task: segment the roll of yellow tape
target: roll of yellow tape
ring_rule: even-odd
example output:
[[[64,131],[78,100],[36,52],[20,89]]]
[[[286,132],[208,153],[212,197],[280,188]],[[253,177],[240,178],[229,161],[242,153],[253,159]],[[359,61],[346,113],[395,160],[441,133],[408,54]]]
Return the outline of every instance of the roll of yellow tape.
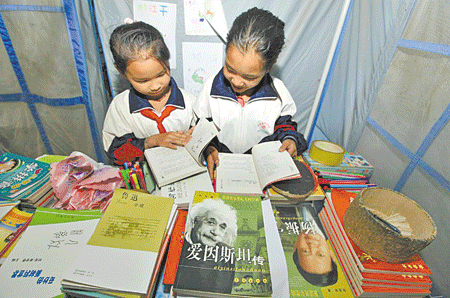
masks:
[[[314,141],[311,145],[309,152],[309,156],[316,161],[325,165],[332,166],[339,166],[342,162],[344,157],[345,149],[338,145],[334,143],[327,141],[323,141],[317,140],[319,141]]]

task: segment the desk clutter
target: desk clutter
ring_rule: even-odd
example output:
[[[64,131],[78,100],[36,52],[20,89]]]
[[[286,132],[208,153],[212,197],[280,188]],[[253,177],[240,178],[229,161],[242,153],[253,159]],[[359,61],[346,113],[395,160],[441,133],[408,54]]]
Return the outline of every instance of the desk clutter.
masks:
[[[373,237],[375,228],[356,229],[354,224],[355,213],[345,215],[351,204],[367,192],[374,192],[369,201],[372,207],[384,199],[376,195],[381,188],[370,182],[374,169],[364,157],[329,145],[323,141],[301,155],[294,158],[295,175],[291,172],[280,179],[271,179],[269,184],[257,182],[254,193],[244,186],[255,181],[248,175],[233,175],[229,183],[237,186],[234,192],[218,192],[206,169],[197,174],[159,186],[147,161],[115,167],[99,164],[82,153],[75,152],[68,156],[44,156],[34,159],[11,153],[2,153],[0,163],[0,297],[127,297],[131,298],[158,297],[421,297],[430,294],[432,272],[418,253],[436,237],[436,231],[430,215],[422,217],[430,221],[431,228],[418,230],[432,233],[404,259],[392,261],[366,248],[361,240]],[[409,238],[406,228],[393,226],[395,234],[400,238]],[[260,155],[275,159],[251,163],[276,164],[276,154]],[[327,162],[330,156],[322,150],[337,151],[331,155],[334,165],[321,163],[313,158]],[[259,168],[259,176],[269,173]],[[421,208],[412,201],[411,206]]]

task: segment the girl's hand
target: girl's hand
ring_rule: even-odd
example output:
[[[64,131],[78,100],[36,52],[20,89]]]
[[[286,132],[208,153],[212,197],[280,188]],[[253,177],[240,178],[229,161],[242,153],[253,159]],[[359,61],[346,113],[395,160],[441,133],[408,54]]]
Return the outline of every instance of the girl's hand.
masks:
[[[175,149],[179,146],[183,146],[191,139],[191,135],[189,132],[193,130],[189,130],[187,133],[179,132],[170,132],[162,133],[151,136],[146,139],[144,144],[146,149],[159,146],[160,147],[165,147]]]
[[[283,141],[281,147],[280,146],[279,152],[288,151],[289,154],[293,157],[297,156],[297,150],[295,141],[291,139],[287,139]]]
[[[207,163],[207,167],[210,178],[212,182],[213,182],[215,178],[214,176],[215,172],[214,174],[215,169],[219,164],[218,150],[213,146],[208,146],[205,152]]]
[[[193,132],[196,126],[192,126],[186,133],[186,134],[191,135],[192,135]]]

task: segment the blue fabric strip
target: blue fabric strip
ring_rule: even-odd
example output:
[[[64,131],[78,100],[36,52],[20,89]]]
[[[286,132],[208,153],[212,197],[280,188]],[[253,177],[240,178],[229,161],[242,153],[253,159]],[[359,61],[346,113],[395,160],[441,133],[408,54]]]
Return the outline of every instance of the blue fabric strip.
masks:
[[[22,5],[0,5],[0,11],[31,11],[52,12],[56,12],[60,13],[64,12],[62,7],[54,6],[42,6]]]
[[[5,47],[9,57],[11,64],[16,75],[18,81],[21,88],[22,92],[27,93],[29,93],[28,87],[26,83],[24,75],[21,69],[19,61],[12,44],[11,39],[8,32],[1,13],[0,14],[0,35]]]
[[[24,96],[20,97],[29,99],[28,95],[30,95],[28,87],[17,56],[16,54],[6,27],[1,12],[0,14],[0,34],[11,62],[12,67],[15,73]],[[36,109],[32,100],[22,100],[28,103],[28,106],[38,129],[41,135],[41,138],[45,146],[48,153],[53,155],[53,151],[50,145],[50,143]]]
[[[450,45],[444,45],[440,44],[423,42],[419,41],[402,39],[398,41],[398,46],[408,48],[424,51],[429,52],[450,56]]]
[[[433,141],[445,125],[446,125],[450,118],[450,104],[447,107],[433,126],[430,131],[424,139],[422,143],[419,147],[414,157],[402,175],[397,183],[396,188],[401,190],[404,185],[409,177],[412,173],[415,167],[420,161]],[[437,180],[437,177],[433,177],[433,178]]]
[[[56,107],[67,106],[72,106],[77,105],[84,104],[82,97],[66,98],[48,98],[33,94],[29,93],[28,94],[22,93],[15,93],[13,94],[0,94],[0,102],[20,102],[18,101],[29,103],[38,103]]]
[[[404,146],[390,134],[385,130],[376,122],[371,118],[369,116],[366,122],[370,125],[379,133],[390,143],[404,155],[410,159],[412,159],[414,155],[411,151]]]
[[[34,103],[28,103],[28,106],[33,117],[39,132],[40,132],[41,138],[45,146],[48,153],[49,154],[54,154],[54,152],[50,144],[50,142],[47,136],[43,125],[40,117],[39,116],[38,112]]]
[[[450,182],[442,175],[426,163],[425,162],[421,160],[419,164],[420,168],[424,170],[430,177],[432,177],[442,186],[448,191],[450,192]]]
[[[102,54],[103,55],[102,59],[106,66],[107,66],[107,58],[105,54],[105,51],[109,51],[109,40],[106,41],[106,45],[101,33],[102,32],[98,32],[98,39],[103,49]],[[111,95],[113,99],[115,96],[112,84],[113,80],[111,78],[111,71],[109,67],[106,67],[106,73],[107,79],[109,83],[109,89],[110,95]],[[99,24],[99,20],[96,13],[95,12],[95,3],[93,3],[93,8],[95,20],[94,20],[96,24],[97,28],[100,28]],[[111,98],[108,102],[109,105],[109,103],[112,99]]]
[[[100,140],[91,103],[89,83],[88,80],[82,39],[80,34],[80,30],[75,3],[71,0],[62,0],[65,13],[70,42],[75,60],[75,63],[78,75],[83,96],[83,102],[85,105],[95,151],[97,157],[97,161],[103,162],[103,151],[99,141]]]
[[[100,72],[101,77],[104,82],[105,80],[105,75],[102,70],[104,64],[106,67],[106,59],[104,55],[105,48],[102,41],[101,35],[98,29],[99,28],[98,23],[97,16],[95,10],[95,5],[92,0],[88,0],[92,27],[94,32],[96,45],[97,45],[96,52],[98,59],[98,65]],[[107,88],[106,84],[102,84],[103,89],[105,95],[112,94],[112,89],[108,88],[110,90],[106,90]],[[105,98],[105,103],[109,106],[110,101],[106,95]],[[112,82],[111,81],[108,76],[108,82]],[[108,83],[109,88],[112,85]],[[107,46],[106,50],[110,49]],[[104,49],[101,52],[100,49]]]
[[[313,123],[311,127],[311,132],[310,130],[308,137],[307,135],[308,148],[310,147],[312,140],[313,133],[319,116],[322,105],[323,100],[327,92],[329,85],[331,79],[337,62],[337,59],[341,50],[342,44],[345,34],[348,22],[352,12],[354,3],[354,0],[351,0],[348,9],[343,25],[338,41],[332,60],[326,79],[319,102]]]
[[[367,119],[367,123],[380,133],[384,138],[403,154],[410,159],[410,163],[408,165],[394,188],[395,191],[401,191],[407,180],[411,175],[414,169],[418,166],[439,183],[448,190],[450,190],[450,183],[443,176],[422,160],[423,156],[430,145],[440,131],[448,121],[450,117],[450,104],[432,128],[415,154],[410,151],[372,119],[370,117]]]
[[[410,163],[408,165],[394,188],[394,190],[400,192],[402,188],[411,174],[421,157],[418,157],[408,149],[390,134],[371,118],[369,117],[366,122],[375,129],[389,142],[404,155],[410,159]]]

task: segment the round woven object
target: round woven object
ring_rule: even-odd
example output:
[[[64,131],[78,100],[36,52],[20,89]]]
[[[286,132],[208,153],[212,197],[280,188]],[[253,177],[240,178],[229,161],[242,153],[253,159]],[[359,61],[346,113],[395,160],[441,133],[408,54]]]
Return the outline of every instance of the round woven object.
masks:
[[[359,248],[373,257],[389,263],[402,263],[407,261],[413,256],[432,242],[435,238],[437,233],[436,226],[429,214],[416,203],[402,194],[389,189],[373,187],[365,189],[358,194],[345,213],[343,221],[343,225],[346,232]],[[392,218],[401,218],[404,220],[400,223],[389,220]]]

